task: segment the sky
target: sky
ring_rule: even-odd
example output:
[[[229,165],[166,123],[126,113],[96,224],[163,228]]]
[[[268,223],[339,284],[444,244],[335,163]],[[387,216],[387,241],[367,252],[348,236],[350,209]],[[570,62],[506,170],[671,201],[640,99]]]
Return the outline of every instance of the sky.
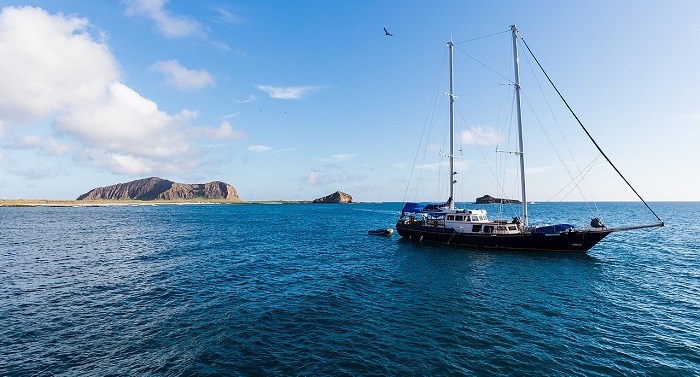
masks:
[[[700,3],[694,0],[664,1],[603,1],[567,2],[545,1],[212,1],[156,0],[93,1],[0,1],[0,199],[73,199],[91,189],[153,176],[185,183],[203,183],[218,180],[234,185],[243,200],[310,200],[339,190],[351,194],[356,201],[401,201],[406,199],[410,180],[426,180],[429,169],[419,175],[415,167],[444,166],[444,152],[426,142],[425,152],[419,152],[435,91],[442,104],[448,103],[436,79],[444,76],[446,44],[501,32],[514,24],[601,147],[646,201],[700,201],[700,171],[696,159],[700,135],[700,75],[696,65],[700,58]],[[471,201],[480,195],[499,193],[477,157],[494,152],[500,134],[498,120],[489,121],[474,94],[482,84],[456,72],[457,101],[474,105],[460,114],[469,131],[459,131],[459,200]],[[539,154],[544,137],[525,131],[527,168],[528,200],[545,201],[562,191],[547,157]],[[596,172],[602,160],[583,147],[585,137],[567,141],[569,149],[584,151],[583,167],[596,160],[587,184],[597,200],[635,200],[634,194],[612,174]],[[507,32],[492,38],[509,54]],[[469,44],[459,44],[458,55],[470,62]],[[438,200],[422,190],[409,200]],[[422,153],[438,158],[435,163],[416,158]],[[485,53],[492,49],[478,41]]]

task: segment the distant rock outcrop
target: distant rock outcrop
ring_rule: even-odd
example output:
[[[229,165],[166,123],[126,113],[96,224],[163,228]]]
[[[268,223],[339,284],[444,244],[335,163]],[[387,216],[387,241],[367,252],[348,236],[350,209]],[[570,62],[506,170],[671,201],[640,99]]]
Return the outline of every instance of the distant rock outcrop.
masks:
[[[130,182],[117,184],[105,187],[101,187],[93,189],[77,198],[77,200],[173,200],[214,199],[232,201],[240,201],[240,200],[234,187],[223,182],[215,181],[203,184],[187,184],[174,182],[156,177],[151,177]]]
[[[475,204],[520,204],[521,202],[522,201],[511,199],[495,198],[489,195],[485,195],[476,199]]]
[[[352,196],[344,192],[336,191],[336,192],[327,196],[313,200],[313,203],[353,203]]]

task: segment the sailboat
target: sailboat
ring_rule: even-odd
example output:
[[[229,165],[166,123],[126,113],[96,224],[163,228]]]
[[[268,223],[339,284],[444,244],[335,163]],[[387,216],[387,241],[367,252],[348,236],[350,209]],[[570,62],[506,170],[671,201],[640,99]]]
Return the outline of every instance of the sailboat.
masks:
[[[523,132],[521,111],[519,62],[518,55],[518,31],[515,25],[511,25],[514,65],[514,75],[515,105],[518,135],[518,150],[522,211],[522,218],[517,216],[509,220],[489,220],[486,210],[456,208],[454,198],[455,173],[454,161],[455,157],[454,138],[454,72],[453,41],[448,42],[450,71],[449,84],[450,137],[449,166],[449,199],[443,203],[405,202],[395,227],[401,237],[419,241],[430,241],[467,247],[514,250],[586,252],[611,233],[644,228],[661,227],[665,224],[654,212],[611,162],[579,121],[581,126],[600,152],[657,219],[658,223],[643,225],[616,227],[608,227],[601,218],[596,217],[591,220],[590,226],[580,227],[569,224],[564,224],[533,226],[529,223],[525,179],[525,156],[523,152]]]

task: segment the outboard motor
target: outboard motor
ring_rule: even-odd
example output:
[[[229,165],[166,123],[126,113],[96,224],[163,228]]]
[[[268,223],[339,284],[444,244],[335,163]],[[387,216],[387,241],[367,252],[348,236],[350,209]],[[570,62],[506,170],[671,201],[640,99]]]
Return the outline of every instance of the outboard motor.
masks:
[[[595,228],[605,228],[606,226],[603,220],[597,217],[592,219],[590,225]]]

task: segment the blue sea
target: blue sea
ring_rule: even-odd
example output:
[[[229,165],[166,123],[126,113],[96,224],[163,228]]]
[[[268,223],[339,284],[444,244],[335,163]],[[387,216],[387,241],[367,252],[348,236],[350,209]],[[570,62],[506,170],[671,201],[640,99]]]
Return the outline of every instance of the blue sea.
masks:
[[[647,376],[700,376],[700,203],[650,203],[667,227],[611,234],[586,254],[495,251],[461,248],[366,234],[368,229],[393,226],[401,203],[370,203],[345,205],[277,204],[117,206],[99,207],[0,207],[0,375],[16,376],[133,375],[182,376],[342,376],[389,375],[444,376],[448,375]],[[599,205],[609,226],[656,222],[640,204],[603,203]],[[543,204],[530,206],[531,221],[580,223],[567,215],[581,203]],[[471,206],[496,212],[498,206]]]

